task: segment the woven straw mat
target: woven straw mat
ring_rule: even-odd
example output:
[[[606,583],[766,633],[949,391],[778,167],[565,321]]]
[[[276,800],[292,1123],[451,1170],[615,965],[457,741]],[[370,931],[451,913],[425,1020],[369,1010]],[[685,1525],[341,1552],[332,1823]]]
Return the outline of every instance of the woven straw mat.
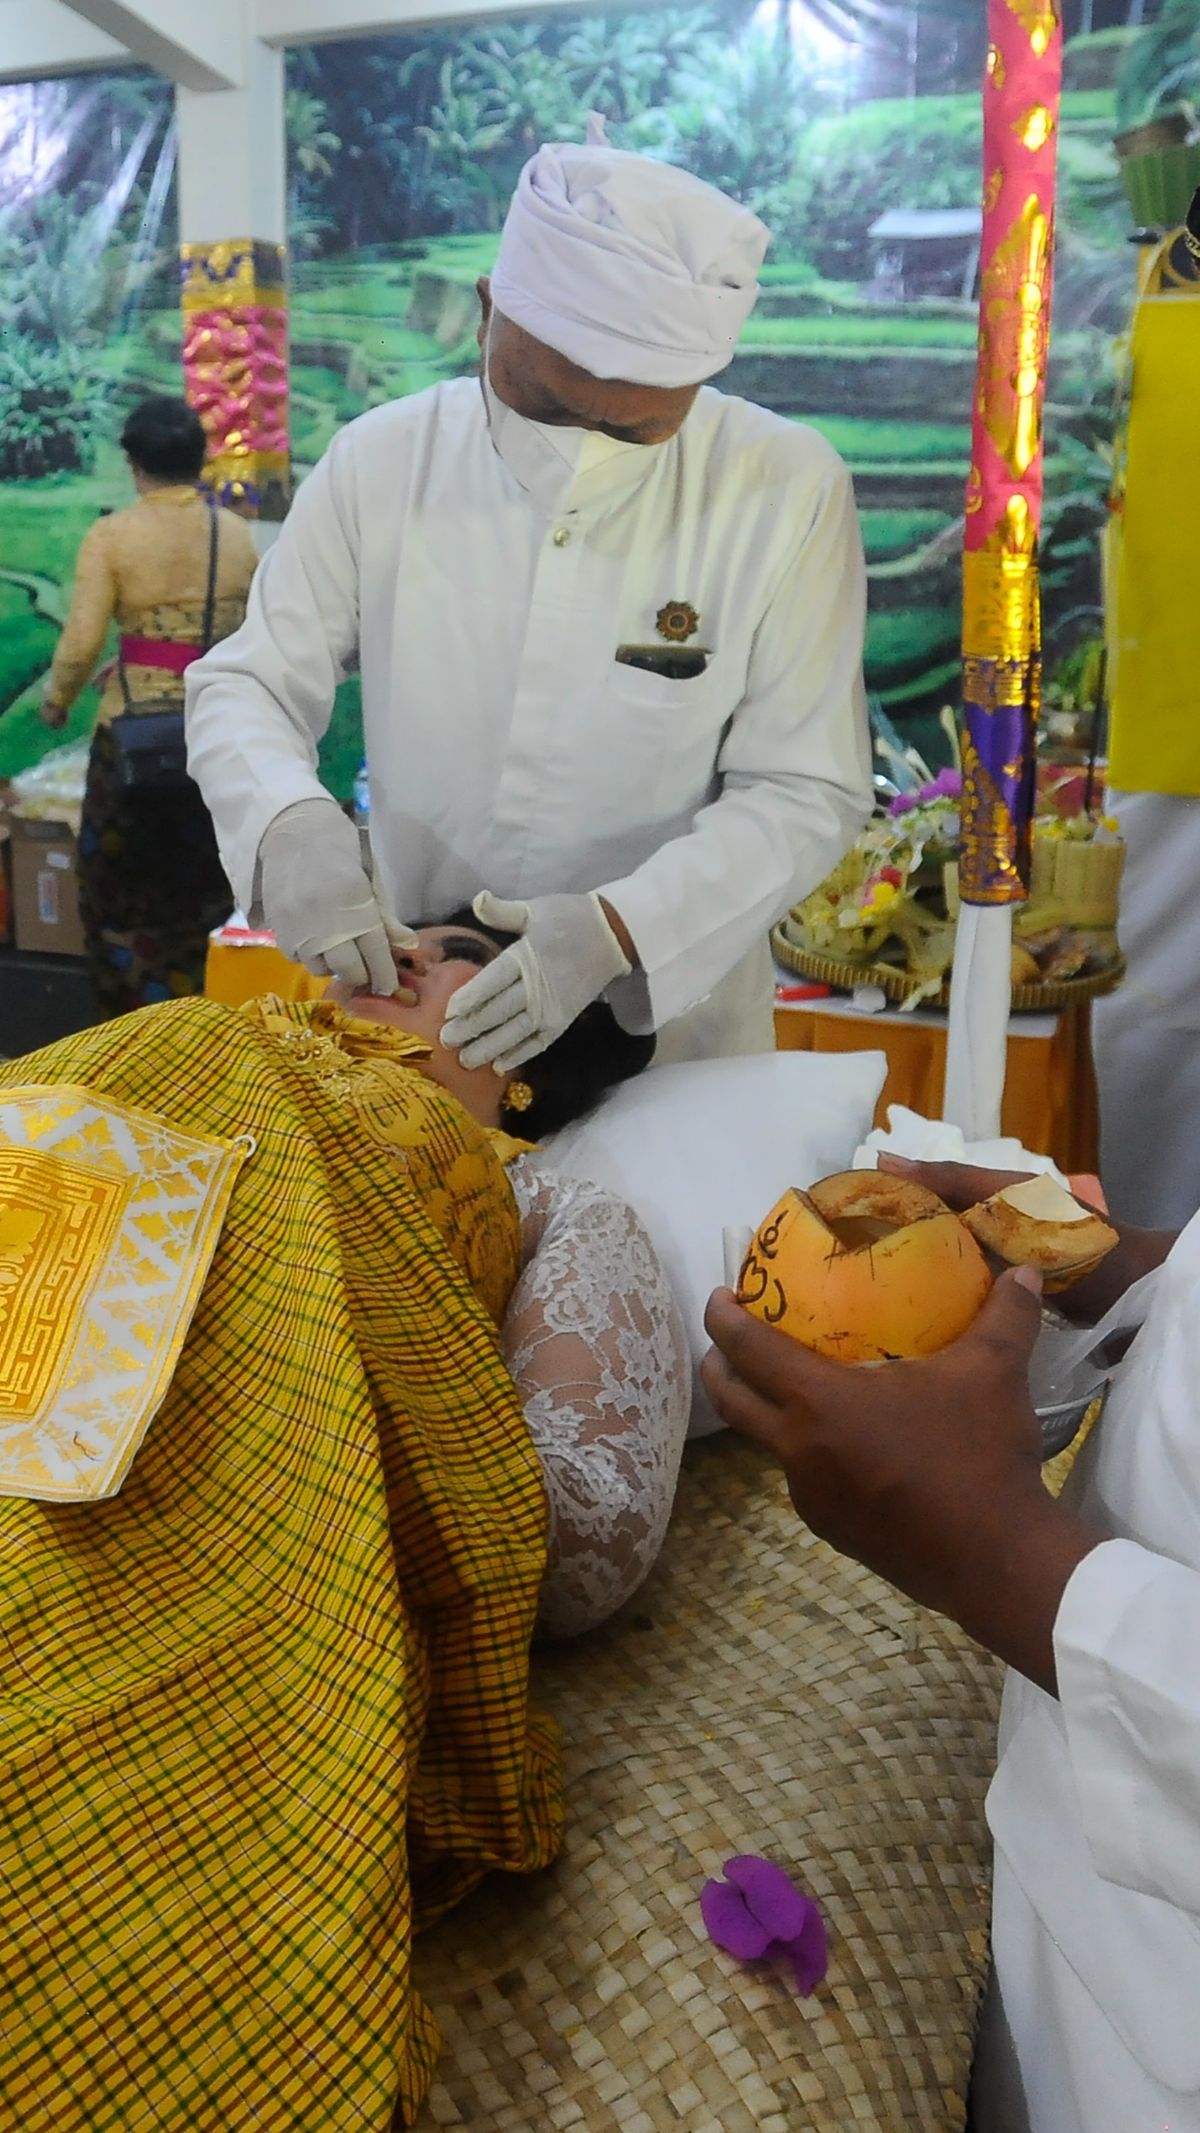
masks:
[[[416,1978],[439,2018],[445,2047],[420,2128],[469,2126],[493,2133],[752,2133],[961,2133],[977,2000],[986,1965],[990,1855],[981,1804],[993,1761],[1000,1670],[952,1626],[924,1612],[815,1539],[795,1517],[778,1472],[751,1446],[726,1435],[688,1447],[671,1531],[657,1568],[631,1604],[590,1638],[541,1651],[534,1664],[534,1697],[564,1729],[569,1837],[556,1867],[528,1881],[495,1877],[418,1944]],[[703,1881],[741,1851],[769,1855],[820,1902],[830,1931],[831,1968],[816,1996],[800,2001],[782,1965],[740,1964],[707,1941],[697,1904]]]

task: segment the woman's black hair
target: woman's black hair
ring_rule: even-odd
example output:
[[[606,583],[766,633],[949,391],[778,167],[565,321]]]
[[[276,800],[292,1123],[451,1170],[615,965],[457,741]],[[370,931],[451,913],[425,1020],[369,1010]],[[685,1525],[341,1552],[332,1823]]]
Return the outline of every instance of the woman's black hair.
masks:
[[[184,399],[157,394],[138,403],[129,414],[122,431],[119,443],[131,462],[139,471],[159,481],[185,483],[198,481],[207,453],[207,437],[200,419]]]
[[[638,1074],[649,1065],[655,1050],[655,1036],[633,1034],[623,1030],[606,1001],[593,1001],[572,1024],[541,1053],[522,1064],[517,1076],[533,1090],[533,1102],[525,1111],[503,1110],[503,1125],[518,1138],[537,1141],[587,1114],[611,1087]],[[481,923],[469,906],[451,913],[436,923],[481,933],[502,949],[516,937]]]

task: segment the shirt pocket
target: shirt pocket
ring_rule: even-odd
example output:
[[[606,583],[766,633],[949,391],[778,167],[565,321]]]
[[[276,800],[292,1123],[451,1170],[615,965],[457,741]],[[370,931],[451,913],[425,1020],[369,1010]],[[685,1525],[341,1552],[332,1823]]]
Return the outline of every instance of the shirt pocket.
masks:
[[[613,659],[605,690],[604,725],[612,746],[644,777],[660,811],[679,814],[703,804],[712,783],[724,729],[739,700],[740,691],[712,656],[703,673],[683,679],[672,678]]]

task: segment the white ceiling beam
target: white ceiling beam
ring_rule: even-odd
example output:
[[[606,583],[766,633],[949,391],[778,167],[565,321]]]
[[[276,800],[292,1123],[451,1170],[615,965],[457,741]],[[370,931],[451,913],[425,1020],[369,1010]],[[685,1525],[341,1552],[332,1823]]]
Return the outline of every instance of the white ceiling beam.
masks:
[[[284,116],[285,54],[255,39],[248,42],[246,83],[236,91],[193,93],[182,87],[177,90],[179,235],[181,243],[208,243],[222,238],[251,237],[273,243],[286,242],[286,176]]]
[[[129,53],[119,41],[83,20],[59,0],[0,0],[0,83],[21,82],[129,64]]]
[[[197,91],[236,89],[244,78],[246,31],[246,0],[166,0],[69,0],[70,7],[83,21],[117,41],[137,63],[147,66],[180,86]]]
[[[538,13],[547,14],[580,4],[577,0],[500,0],[253,0],[255,33],[262,41],[275,46],[301,45],[362,36]]]

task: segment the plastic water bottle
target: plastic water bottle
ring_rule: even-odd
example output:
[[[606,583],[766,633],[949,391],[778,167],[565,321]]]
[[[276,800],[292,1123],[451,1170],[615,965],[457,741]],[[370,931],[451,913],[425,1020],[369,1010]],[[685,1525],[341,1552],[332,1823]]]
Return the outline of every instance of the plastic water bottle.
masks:
[[[357,827],[364,871],[371,874],[370,826],[370,789],[367,763],[364,758],[353,781],[353,806],[354,820]]]

